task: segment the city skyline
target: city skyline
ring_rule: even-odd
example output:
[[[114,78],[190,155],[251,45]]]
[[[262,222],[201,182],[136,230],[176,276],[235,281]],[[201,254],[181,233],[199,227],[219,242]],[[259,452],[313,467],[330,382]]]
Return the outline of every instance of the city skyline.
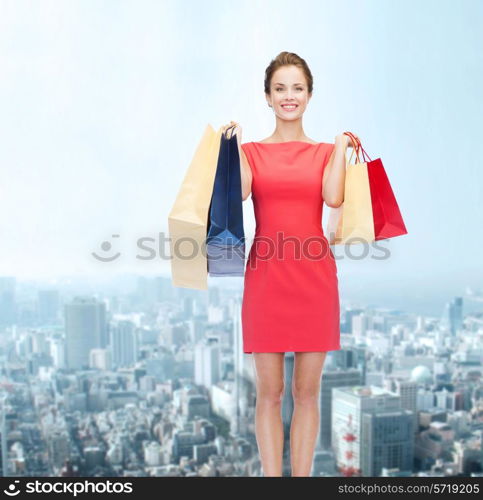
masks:
[[[0,276],[0,365],[0,391],[6,396],[0,421],[3,459],[2,466],[8,476],[25,475],[197,476],[202,475],[261,476],[260,463],[254,439],[255,384],[251,356],[243,352],[241,340],[241,290],[213,286],[206,292],[174,287],[168,277],[138,277],[135,289],[81,290],[73,280],[69,289],[24,284],[17,291],[15,279]],[[467,314],[462,297],[452,297],[438,318],[375,307],[341,306],[341,349],[329,352],[322,376],[320,400],[321,422],[314,458],[313,476],[438,476],[444,468],[446,476],[479,474],[481,463],[481,326],[483,313]],[[287,447],[293,405],[290,387],[295,354],[285,353],[286,386],[282,410]],[[288,474],[288,454],[283,471]]]

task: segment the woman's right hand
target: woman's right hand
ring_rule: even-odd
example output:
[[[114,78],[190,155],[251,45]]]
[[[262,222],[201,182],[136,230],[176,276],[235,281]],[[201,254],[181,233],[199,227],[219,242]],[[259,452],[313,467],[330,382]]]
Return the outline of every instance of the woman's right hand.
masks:
[[[230,127],[234,127],[228,132],[227,138],[231,138],[233,134],[236,134],[237,138],[238,145],[241,146],[241,139],[242,131],[241,127],[238,123],[234,121],[230,121],[230,123],[223,126],[222,129],[223,135]]]

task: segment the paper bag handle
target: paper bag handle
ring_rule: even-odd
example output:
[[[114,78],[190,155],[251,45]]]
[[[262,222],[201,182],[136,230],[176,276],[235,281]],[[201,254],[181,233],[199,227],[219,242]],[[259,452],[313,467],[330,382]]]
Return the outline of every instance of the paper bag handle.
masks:
[[[353,144],[353,147],[348,161],[347,164],[351,163],[354,152],[355,152],[356,156],[356,163],[361,163],[359,156],[359,150],[360,144],[350,132],[344,132],[344,135],[347,135],[351,140]]]
[[[227,137],[227,139],[231,138],[231,133],[229,138],[228,136],[228,131],[231,129],[235,128],[238,125],[233,125],[229,127],[225,130],[224,135],[226,139]]]
[[[356,153],[358,161],[360,159],[359,158],[357,154],[359,152],[359,148],[362,152],[362,155],[365,163],[366,162],[368,158],[370,162],[372,160],[362,146],[361,141],[355,138],[355,137],[351,132],[347,131],[343,134],[348,135],[352,140],[354,144],[354,141],[357,145],[357,149]],[[352,159],[352,154],[351,157]]]

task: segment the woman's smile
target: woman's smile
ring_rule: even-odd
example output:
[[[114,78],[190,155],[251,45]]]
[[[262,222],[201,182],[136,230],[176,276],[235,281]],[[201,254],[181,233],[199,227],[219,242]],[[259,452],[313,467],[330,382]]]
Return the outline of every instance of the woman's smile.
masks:
[[[282,104],[281,106],[284,110],[289,111],[295,111],[293,110],[297,109],[298,105],[294,104]]]

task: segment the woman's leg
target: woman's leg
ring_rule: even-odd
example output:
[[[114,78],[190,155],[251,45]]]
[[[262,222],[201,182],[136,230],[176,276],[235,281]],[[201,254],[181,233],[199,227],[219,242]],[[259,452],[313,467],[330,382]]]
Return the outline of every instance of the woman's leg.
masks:
[[[262,464],[263,476],[282,476],[283,460],[283,444],[284,440],[281,407],[284,390],[284,353],[257,353],[253,352],[256,378],[256,397],[255,426],[257,443]]]
[[[318,434],[320,422],[319,400],[320,384],[323,366],[327,352],[294,352],[295,356],[292,391],[294,406],[290,431],[290,449],[292,476],[309,476],[311,472],[316,441]]]

